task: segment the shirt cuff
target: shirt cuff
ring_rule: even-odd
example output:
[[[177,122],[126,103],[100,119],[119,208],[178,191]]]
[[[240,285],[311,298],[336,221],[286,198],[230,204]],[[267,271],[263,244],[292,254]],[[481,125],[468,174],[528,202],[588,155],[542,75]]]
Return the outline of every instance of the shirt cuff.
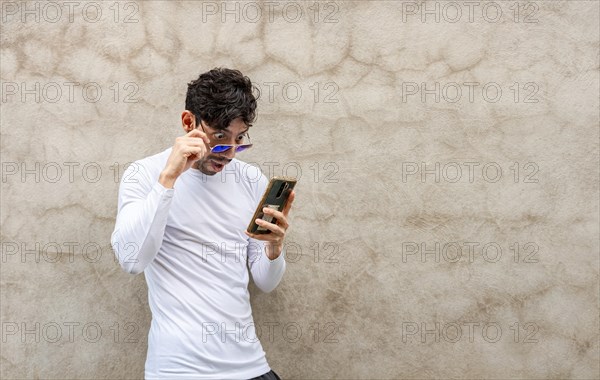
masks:
[[[173,197],[174,192],[174,188],[168,188],[164,187],[161,183],[157,181],[152,189],[158,192],[159,194],[164,195],[164,196],[169,198]]]
[[[267,257],[267,258],[270,263],[274,263],[278,262],[282,260],[284,260],[285,248],[285,246],[284,246],[279,256],[276,258],[272,260]]]

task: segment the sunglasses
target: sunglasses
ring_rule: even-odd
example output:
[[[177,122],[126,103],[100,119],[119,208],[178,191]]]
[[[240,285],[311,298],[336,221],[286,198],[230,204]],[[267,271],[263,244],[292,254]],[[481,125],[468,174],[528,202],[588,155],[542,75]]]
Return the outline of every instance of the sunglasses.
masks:
[[[210,151],[212,153],[221,153],[226,152],[233,148],[234,148],[236,153],[239,153],[244,151],[252,147],[254,145],[249,143],[250,144],[221,144],[213,146]]]
[[[252,147],[253,145],[252,143],[248,143],[246,144],[220,144],[210,147],[210,145],[209,145],[211,154],[212,153],[221,153],[229,151],[231,149],[235,149],[235,152],[238,153],[242,152]],[[201,122],[200,125],[204,133],[206,133]],[[247,131],[246,134],[248,136],[248,140],[250,140],[250,137]]]

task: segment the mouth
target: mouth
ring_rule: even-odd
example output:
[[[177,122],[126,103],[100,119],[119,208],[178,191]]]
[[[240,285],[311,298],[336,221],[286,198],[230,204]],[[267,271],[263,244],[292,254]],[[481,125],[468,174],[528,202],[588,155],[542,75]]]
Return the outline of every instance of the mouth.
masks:
[[[222,161],[211,159],[209,160],[215,171],[221,171],[224,167],[224,166],[230,162],[226,161]]]

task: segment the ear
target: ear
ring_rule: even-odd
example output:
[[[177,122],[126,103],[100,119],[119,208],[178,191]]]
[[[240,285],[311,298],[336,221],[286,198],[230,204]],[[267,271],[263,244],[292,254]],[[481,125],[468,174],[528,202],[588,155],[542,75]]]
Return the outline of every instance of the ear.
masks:
[[[189,133],[192,130],[196,128],[196,120],[195,116],[192,112],[188,110],[184,110],[181,115],[182,127],[184,129],[185,133]]]

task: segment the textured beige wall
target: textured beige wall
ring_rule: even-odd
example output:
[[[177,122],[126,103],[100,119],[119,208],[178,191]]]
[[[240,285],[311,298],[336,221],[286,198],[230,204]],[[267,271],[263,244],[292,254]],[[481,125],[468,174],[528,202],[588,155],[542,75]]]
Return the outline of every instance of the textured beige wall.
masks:
[[[237,3],[186,1],[72,2],[1,2],[2,259],[1,264],[2,378],[142,378],[150,316],[144,278],[123,273],[114,259],[109,240],[115,222],[118,182],[126,163],[166,149],[182,131],[179,124],[187,82],[215,65],[239,68],[263,89],[258,121],[251,131],[256,147],[243,158],[258,164],[267,175],[301,174],[288,240],[288,269],[278,289],[263,295],[252,285],[254,315],[270,365],[285,378],[387,379],[410,378],[598,378],[599,128],[599,3],[595,1],[478,2],[472,3],[368,1]]]

